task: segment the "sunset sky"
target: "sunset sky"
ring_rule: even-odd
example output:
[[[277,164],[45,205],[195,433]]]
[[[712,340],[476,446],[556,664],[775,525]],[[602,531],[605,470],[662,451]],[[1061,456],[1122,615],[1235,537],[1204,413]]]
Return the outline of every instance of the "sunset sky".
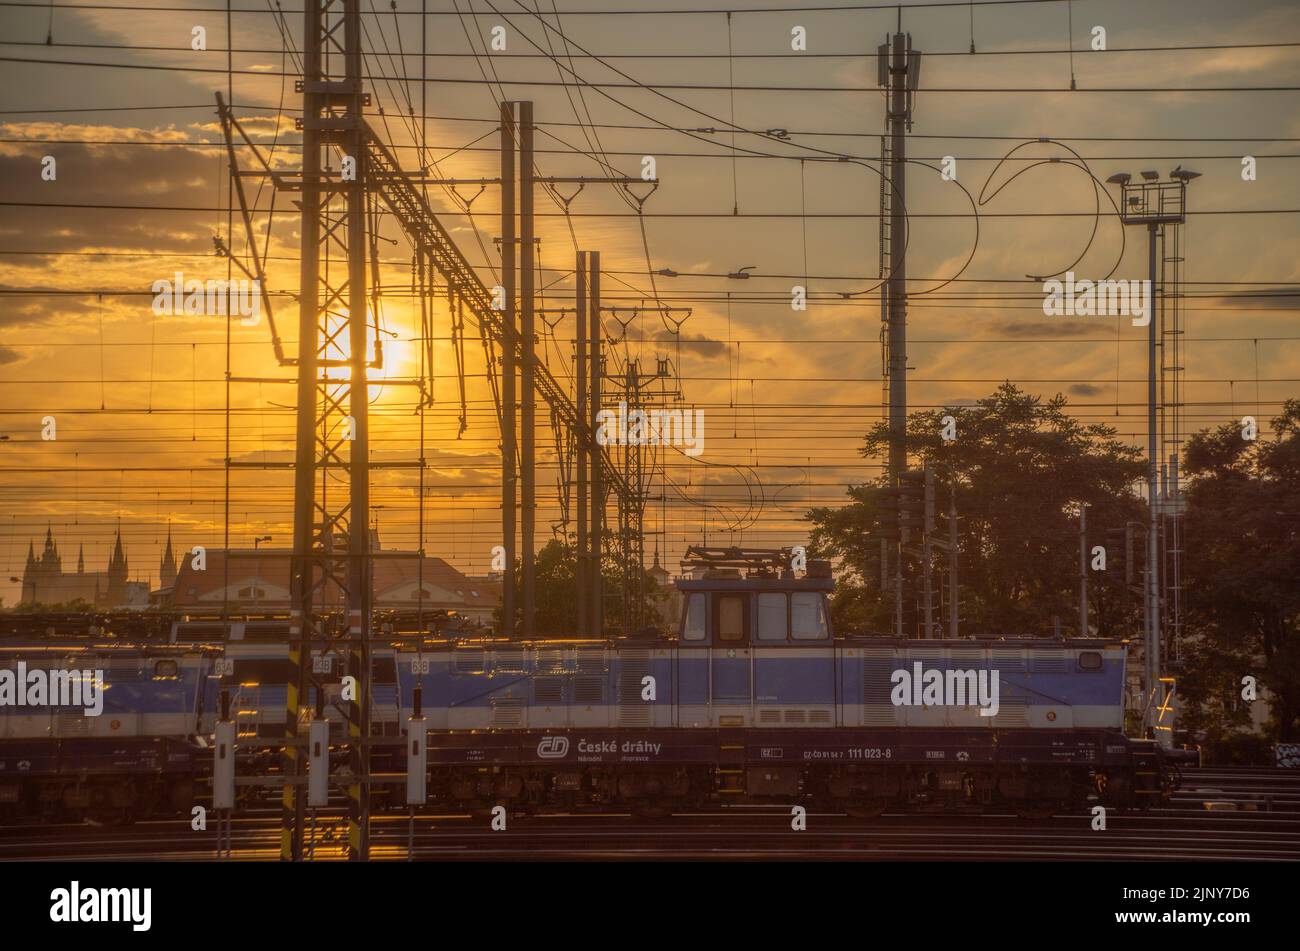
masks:
[[[539,173],[556,177],[607,174],[640,175],[643,156],[655,156],[660,183],[639,216],[611,185],[588,184],[568,206],[537,191],[544,308],[572,307],[574,247],[601,252],[616,359],[672,360],[668,405],[705,410],[704,453],[667,452],[666,482],[655,479],[645,527],[671,570],[689,543],[781,545],[807,541],[803,512],[880,473],[880,460],[858,456],[863,432],[881,417],[878,274],[879,136],[885,124],[874,53],[898,21],[895,8],[733,13],[719,0],[424,0],[402,0],[392,9],[362,2],[371,123],[413,171],[422,133],[441,177],[496,177],[500,95],[535,101]],[[84,544],[88,570],[103,570],[120,522],[134,579],[155,583],[168,522],[178,547],[291,543],[292,473],[238,469],[226,480],[223,458],[266,462],[293,458],[293,369],[276,365],[266,322],[245,328],[217,317],[153,315],[154,280],[226,277],[214,235],[245,253],[242,227],[227,228],[228,174],[213,94],[231,85],[236,114],[282,169],[300,164],[298,69],[267,3],[236,0],[232,75],[227,76],[227,16],[219,0],[118,0],[111,4],[0,4],[0,437],[0,598],[13,605],[28,546],[52,526],[68,570]],[[1081,278],[1146,277],[1145,231],[1123,228],[1082,169],[1043,163],[998,189],[1031,161],[1071,153],[1059,145],[1021,142],[1055,138],[1083,156],[1093,174],[1195,168],[1183,231],[1187,430],[1256,415],[1263,430],[1284,399],[1300,395],[1296,237],[1300,211],[1300,6],[1259,0],[1044,0],[1028,3],[903,5],[902,24],[924,55],[908,157],[908,213],[910,403],[913,409],[958,404],[986,395],[1007,378],[1033,393],[1066,395],[1075,414],[1145,445],[1146,331],[1123,318],[1044,317],[1040,276],[1068,266]],[[499,431],[476,326],[465,343],[469,429],[458,439],[459,391],[445,297],[436,298],[435,406],[426,412],[425,549],[471,574],[484,573],[499,537]],[[411,387],[381,383],[419,375],[419,309],[411,294],[410,246],[389,218],[381,231],[385,367],[371,391],[374,460],[417,458],[420,426]],[[295,352],[298,230],[292,195],[278,194],[270,231],[271,186],[248,181],[259,240],[269,247],[269,289],[288,352]],[[472,216],[444,188],[429,188],[430,201],[488,287],[497,282],[498,190],[462,185]],[[415,471],[376,472],[371,497],[385,548],[419,546]],[[538,541],[558,530],[557,471],[549,414],[539,400]],[[558,380],[571,385],[573,316],[548,313],[539,350]],[[677,339],[653,308],[656,301],[690,311]],[[299,0],[283,4],[294,50],[303,44]],[[979,209],[937,170],[948,155]],[[804,313],[790,310],[790,287],[806,282],[812,301]],[[227,359],[231,375],[288,381],[231,384],[226,435]],[[806,27],[808,52],[791,51],[792,27]],[[1242,156],[1257,158],[1257,181],[1242,181]],[[506,26],[506,51],[489,50],[495,25]],[[1089,49],[1095,25],[1105,27],[1107,52]],[[205,27],[207,51],[190,50],[193,27]],[[42,417],[56,417],[57,440],[41,439]],[[42,181],[42,157],[55,157],[57,180]]]

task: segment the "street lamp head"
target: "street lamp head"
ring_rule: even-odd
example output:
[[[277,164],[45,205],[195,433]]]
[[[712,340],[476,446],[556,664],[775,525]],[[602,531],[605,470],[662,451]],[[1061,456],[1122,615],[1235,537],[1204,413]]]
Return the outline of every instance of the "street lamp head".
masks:
[[[1180,166],[1171,171],[1171,178],[1180,180],[1186,183],[1197,177],[1201,177],[1201,173],[1184,169]]]
[[[1106,181],[1110,184],[1118,184],[1122,186],[1127,184],[1131,179],[1131,174],[1124,172],[1112,174]]]
[[[1140,173],[1145,180],[1150,181],[1156,181],[1159,177],[1159,173],[1156,171],[1145,170]]]

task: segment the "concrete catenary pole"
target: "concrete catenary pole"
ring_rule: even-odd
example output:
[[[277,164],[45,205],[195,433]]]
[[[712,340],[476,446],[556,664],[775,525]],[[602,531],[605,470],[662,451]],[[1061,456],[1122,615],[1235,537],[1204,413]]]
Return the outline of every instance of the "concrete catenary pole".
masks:
[[[520,390],[521,550],[521,592],[522,608],[521,635],[527,639],[534,634],[535,598],[535,531],[536,509],[535,484],[536,469],[535,448],[535,420],[536,412],[534,379],[535,355],[534,312],[535,257],[534,232],[533,102],[519,102],[520,147],[519,153],[520,273],[520,341],[521,345]]]
[[[502,102],[501,107],[501,242],[502,284],[505,299],[502,313],[501,420],[502,450],[502,545],[505,552],[502,584],[502,633],[510,636],[515,630],[515,601],[516,459],[516,303],[515,178],[515,136],[514,103]]]
[[[590,447],[595,442],[588,427],[588,398],[587,285],[587,253],[579,250],[576,256],[575,277],[576,323],[575,340],[576,362],[576,406],[578,425],[576,434],[577,454],[577,526],[576,585],[577,631],[578,636],[587,636],[591,633],[589,597],[590,559],[590,544],[588,524],[588,466]]]

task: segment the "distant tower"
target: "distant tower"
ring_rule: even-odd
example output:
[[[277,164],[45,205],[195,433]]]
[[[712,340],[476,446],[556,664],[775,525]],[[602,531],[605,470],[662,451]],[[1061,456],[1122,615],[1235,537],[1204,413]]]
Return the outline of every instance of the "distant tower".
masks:
[[[159,575],[160,588],[169,588],[174,585],[177,575],[177,565],[173,550],[171,532],[169,524],[165,551],[160,564]]]
[[[61,559],[52,535],[52,526],[47,524],[47,534],[43,552],[40,560],[42,571],[56,576],[61,572]]]
[[[84,560],[84,544],[79,546],[79,551],[77,568],[77,572],[79,575],[85,573]]]
[[[656,582],[661,588],[667,585],[669,578],[669,573],[661,566],[660,561],[657,540],[656,542],[652,566],[649,572]]]
[[[20,602],[34,602],[36,598],[36,589],[39,572],[39,563],[35,555],[33,543],[29,539],[29,550],[23,576]]]
[[[37,557],[33,545],[29,540],[29,549],[22,584],[22,602],[34,603],[50,597],[57,591],[62,574],[61,558],[53,538],[51,525],[47,525],[47,532],[41,556]]]
[[[116,533],[114,549],[108,567],[108,582],[107,595],[110,606],[124,604],[127,599],[128,562],[123,550],[120,525]]]

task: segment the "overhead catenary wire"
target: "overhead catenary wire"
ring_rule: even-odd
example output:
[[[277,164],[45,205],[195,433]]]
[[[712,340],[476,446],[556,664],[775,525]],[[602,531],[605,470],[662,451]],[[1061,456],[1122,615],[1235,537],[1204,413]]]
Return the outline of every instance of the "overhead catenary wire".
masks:
[[[805,367],[754,368],[755,354],[766,348],[769,353],[782,345],[815,347],[823,353],[836,345],[856,342],[862,345],[874,342],[871,336],[845,335],[838,337],[831,333],[789,332],[790,329],[753,319],[729,336],[737,347],[745,346],[745,367],[731,367],[724,381],[730,381],[729,398],[720,403],[715,399],[699,399],[697,404],[719,414],[717,451],[720,455],[711,459],[727,460],[731,464],[756,461],[761,448],[763,459],[769,464],[747,471],[740,476],[728,476],[719,470],[705,488],[705,480],[699,479],[700,465],[683,459],[678,452],[668,461],[671,484],[664,483],[663,503],[669,514],[667,529],[679,538],[685,527],[695,521],[689,513],[693,511],[707,511],[712,532],[761,531],[770,537],[782,537],[781,532],[797,531],[798,507],[791,507],[780,497],[779,486],[787,483],[773,478],[772,473],[778,468],[793,465],[794,460],[783,460],[769,452],[771,447],[800,446],[799,467],[812,472],[829,473],[836,469],[851,475],[836,479],[833,475],[821,475],[807,482],[819,492],[814,498],[820,505],[834,502],[838,496],[836,490],[862,477],[858,474],[872,471],[870,462],[850,458],[857,438],[871,422],[880,419],[877,409],[854,402],[852,399],[844,399],[843,394],[831,394],[830,399],[810,401],[808,394],[828,391],[810,389],[794,389],[793,387],[830,387],[858,378],[856,374],[843,374],[836,369],[816,376],[805,372]],[[149,346],[150,356],[132,370],[114,364],[114,372],[106,373],[101,364],[99,375],[101,394],[107,386],[116,390],[113,410],[95,411],[89,402],[68,407],[71,417],[94,426],[107,420],[127,423],[127,431],[107,441],[103,433],[67,431],[67,438],[77,440],[66,447],[52,447],[61,450],[83,451],[91,464],[108,460],[104,468],[105,473],[121,472],[121,467],[111,467],[120,459],[111,454],[120,452],[122,461],[128,459],[131,453],[153,446],[149,451],[161,453],[154,457],[161,464],[177,461],[180,450],[168,445],[162,427],[169,419],[177,419],[179,415],[169,415],[169,411],[183,412],[190,436],[209,439],[214,433],[203,428],[214,419],[211,399],[204,400],[202,391],[206,380],[220,381],[220,373],[209,372],[218,368],[203,358],[220,340],[203,340],[209,331],[192,329],[173,323],[169,327],[180,334],[196,334],[195,338],[163,339],[162,329],[151,346],[148,340],[136,340],[134,343]],[[735,167],[740,159],[799,161],[799,209],[797,214],[788,213],[788,218],[776,216],[781,207],[773,203],[766,208],[746,209],[772,213],[771,220],[775,222],[799,218],[802,233],[793,240],[771,243],[773,260],[764,262],[768,266],[753,274],[752,281],[763,283],[744,284],[745,292],[736,291],[725,279],[729,276],[725,268],[703,267],[686,258],[685,260],[668,260],[677,269],[670,280],[691,279],[687,289],[678,284],[662,296],[655,290],[655,303],[693,303],[712,308],[711,314],[716,315],[724,297],[730,297],[737,314],[743,312],[749,317],[758,314],[758,308],[789,306],[783,287],[774,287],[772,282],[784,280],[825,281],[842,281],[858,286],[874,280],[865,275],[853,275],[850,269],[820,268],[826,272],[822,277],[808,274],[810,270],[818,270],[815,263],[810,267],[807,244],[809,226],[818,220],[833,223],[836,219],[848,223],[861,219],[824,213],[821,209],[817,209],[815,205],[810,207],[813,191],[811,183],[820,181],[822,171],[813,163],[821,161],[800,145],[773,141],[763,130],[738,128],[733,114],[730,125],[722,123],[714,131],[691,130],[716,152],[686,156],[685,149],[655,150],[656,154],[700,158],[702,159],[718,159]],[[413,63],[423,68],[426,57],[418,57],[407,48],[401,46],[401,31],[396,31],[397,49],[388,46],[386,30],[393,29],[399,18],[412,15],[413,11],[394,11],[392,8],[374,12],[374,20],[370,22],[370,47],[366,71],[375,77],[376,87],[373,91],[388,117],[400,120],[393,123],[393,132],[411,137],[409,142],[392,142],[394,150],[428,148],[428,154],[441,156],[444,162],[455,156],[457,159],[471,159],[477,149],[472,140],[467,147],[445,141],[429,143],[424,129],[410,130],[411,120],[430,121],[424,102],[419,104],[417,117],[412,92],[418,86],[408,72]],[[573,122],[543,121],[539,125],[557,131],[565,128],[578,128],[581,135],[572,136],[572,147],[551,152],[538,152],[549,164],[552,155],[560,157],[556,161],[562,160],[565,155],[572,155],[576,160],[589,153],[612,167],[620,156],[635,156],[638,150],[624,148],[623,140],[617,149],[608,148],[615,143],[596,138],[597,129],[653,132],[656,144],[681,135],[684,127],[678,121],[638,127],[634,123],[612,123],[599,120],[607,119],[581,101],[584,95],[596,104],[596,92],[587,83],[574,80],[563,85],[563,89],[554,85],[555,93],[573,96],[578,107]],[[1048,373],[1030,373],[1029,376],[1040,380],[1061,380],[1059,383],[1043,383],[1042,386],[1068,387],[1076,384],[1063,382],[1068,377],[1078,376],[1077,385],[1094,389],[1104,385],[1113,387],[1114,391],[1095,394],[1092,399],[1071,400],[1070,409],[1080,419],[1119,419],[1121,435],[1127,437],[1140,431],[1140,404],[1130,398],[1131,394],[1121,394],[1120,387],[1132,386],[1138,377],[1131,373],[1116,372],[1113,376],[1095,366]],[[1008,311],[1008,317],[1014,316],[1010,311],[1032,310],[1041,296],[1029,278],[1004,274],[979,279],[960,276],[951,280],[956,289],[989,292],[985,296],[969,292],[948,296],[953,287],[935,295],[935,300],[925,301],[919,297],[914,304],[919,308],[969,308],[973,313],[987,307],[991,320],[998,310]],[[1033,335],[986,333],[984,323],[957,333],[936,332],[912,341],[919,344],[933,341],[936,346],[990,346],[995,352],[1008,353],[1011,346],[1058,344],[1061,350],[1090,355],[1098,340],[1111,347],[1122,346],[1127,353],[1129,345],[1139,342],[1125,337],[1117,342],[1116,335],[1092,337],[1101,332],[1100,327],[1089,331],[1086,336],[1062,336],[1057,338],[1045,337],[1040,330]],[[283,410],[262,400],[230,407],[231,432],[235,445],[229,447],[236,455],[241,451],[259,451],[264,456],[284,446],[287,439],[291,436],[291,427],[277,426],[275,422]],[[703,212],[713,216],[713,208],[684,208],[661,202],[645,215],[636,215],[639,228],[630,230],[627,219],[633,217],[630,213],[609,213],[598,207],[575,209],[572,215],[561,214],[557,204],[557,214],[548,217],[565,222],[564,227],[583,233],[580,228],[625,227],[635,249],[636,230],[643,232],[648,222],[666,232],[669,223],[679,220],[686,223],[705,220]],[[188,405],[161,406],[150,407],[146,388],[153,383],[158,384],[155,403],[160,403],[164,390],[162,375],[155,382],[153,373],[147,375],[140,373],[146,362],[154,363],[154,352],[163,353],[163,348],[174,348],[175,346],[189,346],[192,354],[191,366],[183,368],[187,387],[198,388],[198,399],[191,392]],[[606,54],[596,48],[591,55],[568,44],[570,32],[560,20],[562,14],[566,19],[572,12],[574,16],[590,17],[592,11],[570,11],[551,2],[551,10],[545,12],[554,29],[543,29],[544,43],[550,55],[577,73],[584,69],[584,62],[599,65],[598,59],[621,62],[638,60],[635,55]],[[1233,346],[1258,346],[1251,341],[1264,339],[1293,340],[1289,335],[1260,333],[1256,325],[1249,322],[1250,302],[1224,297],[1222,300],[1203,300],[1204,309],[1208,312],[1240,311],[1239,314],[1232,314],[1233,324],[1211,328],[1207,322],[1198,338],[1234,341]],[[1235,370],[1226,373],[1204,373],[1190,382],[1202,390],[1194,394],[1187,404],[1193,408],[1193,419],[1215,421],[1233,406],[1232,382],[1246,375]],[[119,480],[116,507],[129,509],[133,498],[143,498],[152,492],[148,499],[149,512],[136,513],[142,519],[158,520],[159,487],[166,489],[162,498],[177,498],[183,505],[186,497],[184,487],[157,481],[166,477],[167,470],[141,470],[139,480]],[[115,272],[104,270],[105,281],[94,275],[88,285],[105,293],[100,302],[106,321],[111,320],[116,339],[100,340],[99,352],[101,360],[132,345],[132,341],[120,338],[120,333],[136,330],[122,320],[121,303],[129,298],[116,298],[116,291],[109,285],[117,284]],[[922,393],[913,408],[920,410],[945,405],[937,399],[943,386],[984,386],[986,383],[966,383],[966,379],[995,380],[996,374],[964,374],[959,372],[919,372],[915,378],[919,384],[936,388]],[[1158,142],[1239,142],[1259,144],[1264,141],[1289,141],[1270,137],[1262,140],[1216,136],[1200,140],[1192,137],[1140,137],[1126,138],[1120,136],[1060,136],[1063,141],[1078,144],[1084,141],[1136,143],[1141,152],[1161,151],[1150,146]],[[400,452],[415,446],[418,438],[414,420],[403,420],[390,395],[385,395],[382,404],[376,406],[376,415],[393,426],[387,452]],[[434,478],[429,479],[427,489],[437,493],[438,500],[454,498],[454,493],[461,488],[474,487],[471,505],[490,508],[493,486],[492,480]],[[377,282],[377,287],[391,308],[395,301],[415,303],[415,296],[423,303],[425,294],[395,294],[394,285],[404,281],[408,273],[414,274],[419,268],[406,261],[379,260],[381,270],[388,278]],[[1294,282],[1286,281],[1271,282],[1264,280],[1248,280],[1261,275],[1254,271],[1243,280],[1235,275],[1223,275],[1235,279],[1217,282],[1205,281],[1193,286],[1221,296],[1243,290],[1267,293],[1271,289],[1292,286]],[[438,425],[450,424],[453,432],[457,413],[480,421],[486,419],[485,406],[492,400],[472,397],[458,410],[453,399],[428,416]],[[1264,390],[1255,394],[1264,410],[1281,404],[1276,398],[1293,383],[1286,380],[1286,371],[1270,373],[1256,384]],[[239,477],[266,488],[264,501],[250,506],[251,511],[270,513],[286,499],[283,488],[275,489],[273,476],[244,474]],[[48,373],[28,384],[39,387],[32,394],[43,394],[38,402],[51,402],[51,408],[57,409],[62,394],[57,388],[66,385],[55,381],[76,378],[74,375]],[[932,128],[914,136],[928,141],[954,141],[1022,142],[1019,136],[996,136],[996,130],[987,130],[988,136],[959,133],[945,137]],[[491,467],[494,448],[482,432],[468,435],[460,444],[474,455],[463,456],[479,465]],[[608,271],[612,277],[620,276],[628,279],[629,286],[642,283],[637,277],[648,272],[652,283],[664,276],[655,273],[648,250],[645,253],[647,269],[626,268],[627,264],[636,264],[635,255],[625,259]],[[756,500],[762,498],[770,511],[793,515],[796,520],[794,529],[787,521],[782,521],[780,530],[762,527],[752,517]],[[80,260],[97,266],[101,256],[96,252],[69,246],[49,249],[49,256],[54,263],[64,262],[71,264]],[[710,345],[710,326],[702,324],[699,339],[682,334],[675,344],[688,355],[700,350],[702,359],[707,360],[707,351]],[[709,387],[721,377],[715,364],[711,373],[707,362],[692,365],[685,374],[688,386]],[[572,269],[554,268],[544,270],[555,278],[547,288],[548,299],[552,298],[556,306],[562,306],[568,294],[566,281]],[[282,262],[296,262],[295,254],[271,254],[270,251],[279,250],[269,241],[270,226],[286,213],[282,209],[260,209],[264,216],[260,221],[266,227],[268,259]],[[442,523],[459,527],[448,532],[435,527],[430,536],[435,544],[455,536],[464,526],[472,524],[474,519],[468,514],[463,520],[447,510],[440,510],[439,518],[451,517],[451,521]],[[829,139],[830,137],[843,137],[846,140],[866,135],[850,126],[840,130],[817,128],[790,135]],[[844,307],[845,313],[852,314],[855,306],[862,306],[860,301],[847,300],[832,291],[814,299],[814,306],[829,308]],[[414,477],[399,490],[393,485],[377,487],[377,494],[386,504],[397,502],[415,485]],[[447,341],[456,335],[445,326],[440,334],[431,333],[427,328],[403,335],[408,341],[420,339],[432,344],[436,336],[438,341]],[[1048,217],[1037,214],[1023,215],[1016,208],[1035,213],[1043,209],[1014,205],[1011,209],[1000,206],[997,209],[1008,222],[1040,217],[1050,220]],[[25,294],[46,294],[51,297],[64,288],[15,287],[11,280],[6,291],[16,292],[8,295],[10,300]],[[230,339],[230,350],[236,354],[248,353],[250,347],[257,347],[261,342],[241,333]],[[759,390],[755,395],[754,383],[798,381],[786,395]],[[8,265],[25,257],[35,257],[38,249],[0,249],[0,260]],[[6,400],[9,406],[0,406],[0,419],[17,419],[33,406],[18,406],[16,398]],[[1270,216],[1294,214],[1294,209],[1268,206],[1267,204],[1240,211],[1253,215],[1270,214]],[[634,304],[634,285],[621,291],[616,285],[607,300],[622,306],[624,303]],[[1003,166],[1026,171],[1041,159],[1015,156],[1003,159]],[[270,105],[250,104],[240,106],[250,113],[264,113],[274,117],[284,109],[276,109],[274,94],[270,98]],[[752,382],[749,406],[741,406],[734,389],[747,377]],[[1238,212],[1227,206],[1241,203],[1226,202],[1212,212],[1218,212],[1225,228],[1236,224],[1231,217]],[[395,531],[401,531],[400,538],[410,538],[415,530],[409,517],[395,517]],[[449,216],[467,212],[472,220],[479,211],[460,205],[448,194]],[[12,349],[31,354],[41,354],[42,344],[25,340],[16,343]],[[48,349],[57,352],[77,349],[78,341],[58,340],[49,342]],[[744,144],[737,142],[737,149],[726,148],[728,139],[751,139],[749,145],[760,144],[760,148],[752,150],[756,155],[743,152]],[[0,497],[31,492],[29,489],[0,482]],[[49,116],[91,114],[93,106],[83,110],[61,108],[44,113]],[[441,120],[454,126],[462,122],[482,122],[482,119],[471,116],[441,116]],[[728,81],[727,96],[752,96],[745,87]],[[103,262],[130,261],[129,253],[108,252],[102,254]],[[142,255],[172,256],[172,251],[158,251],[162,241],[138,252]],[[186,148],[188,143],[135,142],[129,145]],[[1093,201],[1086,210],[1062,217],[1063,222],[1070,217],[1097,218]],[[279,137],[278,146],[287,150],[297,149],[292,133]],[[166,376],[182,376],[180,368],[172,368],[164,358],[156,361],[155,367],[165,367]],[[117,115],[150,117],[151,111],[121,108]],[[931,282],[943,279],[943,274],[925,279],[917,278],[913,285],[918,291]],[[43,110],[19,110],[2,114],[8,118],[31,116]],[[510,15],[518,19],[522,14],[531,17],[545,9],[539,3],[532,3],[532,10]],[[25,430],[20,440],[15,441],[15,446],[37,446]],[[998,161],[997,156],[962,156],[963,161]],[[233,514],[234,530],[241,532],[248,518]],[[1079,148],[1081,160],[1110,160],[1110,156],[1094,156]],[[498,67],[510,57],[496,56],[482,63],[486,70],[489,63]],[[476,266],[491,267],[492,255],[482,252]],[[1278,304],[1277,294],[1256,298],[1256,303]],[[433,82],[418,84],[422,95],[438,88]],[[806,420],[815,414],[822,422],[810,432]],[[215,330],[221,336],[232,336],[229,322]],[[499,95],[502,89],[492,81],[479,84],[490,93],[495,87]],[[1122,161],[1140,161],[1153,155],[1119,156]],[[1192,157],[1168,149],[1170,159],[1186,160]],[[228,209],[229,203],[218,200],[214,209],[217,214]],[[729,62],[753,58],[747,53],[727,57]],[[965,9],[958,12],[973,17],[973,5],[963,2]],[[471,370],[467,377],[473,383],[482,379],[482,375]],[[482,532],[471,531],[461,538],[483,538]],[[277,136],[282,124],[278,120],[268,130]],[[1013,55],[1016,51],[988,51],[988,55]],[[529,54],[529,58],[540,61],[548,59],[543,53]],[[450,56],[440,56],[435,62],[460,62]],[[134,196],[123,196],[122,205],[129,206],[134,203]],[[644,346],[643,336],[629,334],[628,341],[634,340]],[[457,55],[467,61],[477,55],[461,51]],[[746,427],[738,427],[740,413],[746,413]],[[827,148],[827,160],[836,160],[837,152]],[[733,211],[738,210],[738,197],[733,186]],[[480,528],[492,520],[479,513]],[[1233,162],[1235,155],[1224,154],[1214,157]],[[125,207],[121,209],[122,216],[135,213],[133,207]],[[106,216],[117,210],[108,206],[99,209]],[[737,404],[732,418],[728,418],[728,404]],[[253,420],[261,421],[261,429],[247,428]],[[555,451],[556,446],[539,446],[540,452]],[[981,287],[972,284],[975,280],[987,280],[991,283]],[[713,15],[738,12],[715,8]],[[13,373],[16,382],[26,377],[21,371]],[[85,502],[94,505],[94,493],[87,494]],[[188,205],[184,197],[172,203],[178,206]],[[893,6],[879,5],[877,8],[889,13]],[[1251,48],[1251,44],[1231,44],[1234,48]],[[609,112],[619,106],[611,101],[605,112]],[[505,85],[512,95],[520,91],[508,84]],[[554,460],[542,460],[544,466],[555,466]],[[1023,51],[1028,56],[1050,51]],[[211,105],[175,108],[205,108],[210,113]],[[1068,127],[1056,131],[1092,131],[1076,128],[1071,130]],[[51,145],[64,136],[50,136]],[[720,222],[726,209],[717,208]],[[921,159],[936,160],[939,156],[920,156]],[[146,394],[137,404],[134,394]],[[75,4],[59,4],[75,8],[88,9]],[[450,9],[439,11],[440,15],[451,15]],[[279,76],[282,91],[286,75]],[[1267,309],[1284,314],[1286,311],[1271,307]],[[280,73],[288,75],[287,67],[281,66]],[[5,386],[8,391],[17,391],[17,386]],[[75,203],[67,205],[68,211],[78,207]],[[68,475],[75,478],[76,464]],[[712,57],[720,59],[724,54],[715,52]],[[471,139],[470,135],[460,136],[459,141]],[[1294,156],[1261,156],[1274,159]],[[84,136],[86,138],[112,138],[107,136]],[[1265,101],[1268,97],[1262,94],[1256,101]],[[1200,149],[1203,153],[1215,152],[1214,149]],[[547,88],[546,86],[529,84],[532,88]],[[396,281],[392,279],[392,272],[400,274]],[[105,110],[120,108],[105,104]],[[477,397],[487,397],[480,388]],[[130,427],[140,427],[134,436]],[[708,320],[711,311],[706,310],[703,315]],[[23,254],[9,254],[8,251],[23,251]],[[263,15],[270,15],[269,3]],[[851,294],[857,287],[845,287]],[[1024,379],[1026,385],[1040,385]],[[91,447],[90,439],[101,444]],[[610,13],[613,16],[634,10]],[[1079,231],[1081,243],[1086,235]],[[260,73],[262,76],[273,76],[274,73]],[[416,163],[424,168],[423,158]],[[415,488],[423,499],[423,490]],[[191,504],[199,504],[189,495]],[[955,216],[951,220],[960,222],[962,219]],[[933,55],[947,55],[945,50]],[[474,556],[482,566],[481,556]],[[765,288],[763,293],[750,291]],[[79,138],[76,135],[66,136],[69,139]],[[1047,263],[1044,267],[1065,261]],[[6,372],[17,369],[6,366]],[[137,422],[148,418],[148,424]],[[131,536],[148,539],[146,535]],[[658,87],[668,92],[670,87]],[[991,221],[996,215],[986,215]],[[661,231],[654,232],[658,240]],[[440,438],[435,443],[444,446]],[[272,24],[277,24],[277,18],[273,17]],[[724,177],[716,174],[715,181]],[[639,84],[628,87],[640,89]],[[392,109],[400,103],[395,114]],[[488,70],[485,79],[493,74]],[[195,367],[194,358],[201,364]],[[806,443],[808,453],[802,451]],[[423,155],[423,152],[405,153]],[[227,44],[233,48],[240,44]],[[968,354],[983,351],[966,351]],[[554,67],[566,76],[570,75]],[[978,220],[974,214],[968,217]],[[413,372],[412,376],[424,376]],[[1243,218],[1246,221],[1259,219]],[[192,473],[192,468],[183,470]],[[973,42],[973,26],[972,26],[972,42]]]

